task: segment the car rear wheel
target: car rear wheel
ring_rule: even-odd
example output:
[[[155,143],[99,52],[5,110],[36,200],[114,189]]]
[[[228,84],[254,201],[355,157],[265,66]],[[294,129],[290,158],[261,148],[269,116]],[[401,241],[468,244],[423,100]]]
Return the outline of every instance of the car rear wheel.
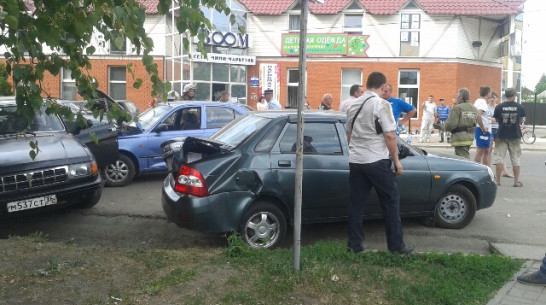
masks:
[[[106,185],[114,187],[120,187],[128,185],[133,179],[135,175],[135,166],[131,158],[125,155],[119,154],[119,159],[112,163],[106,166],[105,171],[106,181]]]
[[[271,203],[263,202],[257,203],[249,209],[243,218],[242,226],[240,230],[244,240],[248,245],[254,248],[262,248],[273,249],[283,242],[287,229],[287,225],[285,216],[280,209]]]
[[[475,197],[470,190],[461,185],[452,185],[440,199],[436,206],[435,214],[436,224],[438,227],[450,229],[461,229],[470,223],[474,216],[477,210]]]

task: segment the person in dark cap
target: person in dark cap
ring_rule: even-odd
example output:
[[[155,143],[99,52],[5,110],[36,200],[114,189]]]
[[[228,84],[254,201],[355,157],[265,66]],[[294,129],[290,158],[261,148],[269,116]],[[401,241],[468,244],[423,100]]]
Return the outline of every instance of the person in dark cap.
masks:
[[[273,90],[269,89],[268,89],[264,91],[264,97],[268,105],[268,109],[271,110],[283,109],[282,108],[282,107],[278,101],[274,98],[273,97]]]
[[[497,137],[495,140],[495,148],[494,155],[496,167],[496,184],[500,186],[500,179],[502,175],[503,165],[507,150],[509,152],[514,174],[514,187],[524,186],[519,179],[520,175],[520,164],[521,150],[520,143],[522,135],[520,125],[524,121],[526,113],[524,108],[515,101],[516,91],[514,88],[507,88],[505,92],[506,101],[496,106],[494,112],[493,116],[499,125],[497,132]]]

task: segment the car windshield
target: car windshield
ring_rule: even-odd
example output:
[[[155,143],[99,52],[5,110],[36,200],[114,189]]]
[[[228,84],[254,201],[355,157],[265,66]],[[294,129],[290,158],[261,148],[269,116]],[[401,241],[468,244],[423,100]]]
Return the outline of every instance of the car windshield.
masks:
[[[171,107],[165,106],[155,106],[157,107],[150,108],[138,116],[138,121],[141,125],[143,130],[147,130],[158,120],[165,114],[170,111]],[[136,126],[136,122],[132,122],[128,125]]]
[[[29,124],[22,114],[17,113],[17,106],[8,106],[6,107],[0,107],[0,135],[5,135],[25,132],[29,132],[60,131],[64,131],[64,126],[58,117],[54,115],[46,115],[45,112],[40,113],[36,113],[34,119]]]
[[[212,136],[211,135],[211,139],[221,142],[234,147],[238,145],[243,141],[249,136],[255,132],[259,130],[269,122],[272,119],[258,116],[244,116],[227,125],[219,131]]]

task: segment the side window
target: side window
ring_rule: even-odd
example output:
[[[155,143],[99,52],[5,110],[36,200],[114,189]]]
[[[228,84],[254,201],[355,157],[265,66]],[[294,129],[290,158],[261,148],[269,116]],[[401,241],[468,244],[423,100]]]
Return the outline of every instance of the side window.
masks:
[[[329,122],[327,123],[306,123],[304,128],[303,151],[306,154],[342,154],[341,144],[334,122]],[[297,124],[294,123],[289,126],[280,143],[280,149],[281,153],[294,153],[296,150],[296,142]]]
[[[271,128],[263,137],[260,141],[255,147],[254,151],[257,152],[268,152],[271,150],[279,135],[285,125],[286,121],[280,121]]]
[[[207,107],[207,114],[206,112],[207,119],[207,128],[220,128],[226,125],[235,119],[235,114],[233,109],[221,107]]]
[[[176,111],[169,115],[158,127],[164,131],[185,130],[191,130],[200,129],[200,108],[192,107],[194,108],[184,108]]]
[[[193,130],[200,129],[201,127],[201,108],[194,107],[192,108],[185,108],[182,110],[182,114],[179,118],[179,122],[180,130]]]

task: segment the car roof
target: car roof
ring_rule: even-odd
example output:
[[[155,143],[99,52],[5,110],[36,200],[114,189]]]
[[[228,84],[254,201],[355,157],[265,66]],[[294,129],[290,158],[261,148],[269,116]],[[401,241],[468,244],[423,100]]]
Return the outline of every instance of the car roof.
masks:
[[[1,96],[0,99],[0,105],[5,106],[14,106],[16,105],[16,101],[14,96]]]
[[[343,122],[346,121],[346,115],[344,112],[334,111],[326,111],[316,109],[318,110],[305,110],[302,114],[306,120],[312,119],[321,120],[338,120]],[[250,112],[249,115],[261,116],[262,117],[271,118],[288,117],[292,121],[297,121],[297,110],[293,109],[287,109],[285,110],[274,110],[258,111]]]

